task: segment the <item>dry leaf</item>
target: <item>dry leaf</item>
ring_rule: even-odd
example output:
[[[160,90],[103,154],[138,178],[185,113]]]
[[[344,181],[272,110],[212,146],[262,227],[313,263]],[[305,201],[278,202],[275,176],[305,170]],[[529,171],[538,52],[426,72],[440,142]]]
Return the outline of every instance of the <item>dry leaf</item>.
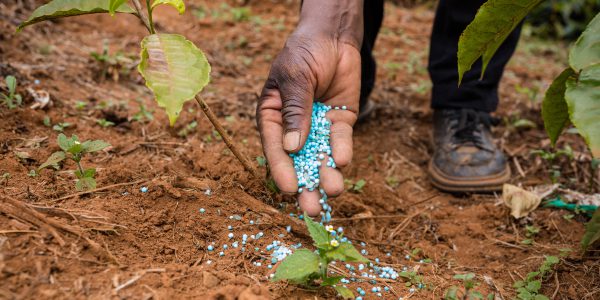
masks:
[[[518,219],[527,215],[538,207],[542,199],[539,195],[516,186],[508,184],[504,184],[503,189],[503,198],[504,202],[507,207],[511,208],[511,215]]]

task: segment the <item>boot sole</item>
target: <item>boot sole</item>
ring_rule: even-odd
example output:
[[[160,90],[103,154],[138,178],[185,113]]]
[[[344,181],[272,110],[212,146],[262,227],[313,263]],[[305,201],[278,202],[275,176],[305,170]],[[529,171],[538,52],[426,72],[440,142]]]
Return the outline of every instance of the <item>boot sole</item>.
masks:
[[[511,171],[509,166],[507,165],[503,171],[497,174],[487,176],[471,177],[456,177],[445,174],[434,165],[430,160],[428,168],[430,180],[433,186],[443,191],[457,193],[480,192],[493,192],[502,190],[502,185],[511,179]]]

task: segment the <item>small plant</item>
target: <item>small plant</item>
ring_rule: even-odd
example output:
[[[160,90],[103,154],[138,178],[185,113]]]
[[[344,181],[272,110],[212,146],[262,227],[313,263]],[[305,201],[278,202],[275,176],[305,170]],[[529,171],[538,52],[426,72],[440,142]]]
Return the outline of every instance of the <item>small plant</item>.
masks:
[[[183,128],[178,132],[178,136],[183,137],[187,137],[190,133],[194,132],[198,124],[197,121],[192,121]]]
[[[346,179],[344,181],[346,185],[347,190],[348,190],[355,193],[360,193],[366,184],[366,181],[363,179],[357,180],[359,181],[353,182],[352,180]]]
[[[110,127],[115,125],[115,123],[107,120],[103,118],[101,119],[99,119],[95,122],[99,125],[104,128]]]
[[[58,135],[57,142],[62,151],[54,152],[37,170],[38,174],[43,169],[49,167],[58,168],[58,164],[67,158],[75,162],[77,169],[73,172],[77,178],[76,184],[75,186],[77,190],[90,190],[96,188],[96,182],[94,178],[96,171],[95,167],[86,169],[81,165],[81,161],[84,155],[102,150],[112,145],[102,140],[97,140],[80,142],[76,135],[72,135],[69,139],[62,133]]]
[[[21,105],[22,103],[22,99],[21,95],[16,92],[17,81],[15,77],[11,75],[7,76],[6,75],[5,82],[8,90],[8,94],[0,93],[0,97],[2,98],[4,103],[9,109],[13,109]]]
[[[304,219],[309,232],[317,249],[315,252],[305,249],[299,249],[284,259],[277,269],[272,281],[287,280],[293,283],[311,287],[318,286],[324,287],[331,286],[345,299],[353,299],[354,295],[351,290],[339,284],[343,276],[328,277],[328,266],[332,261],[355,262],[368,262],[368,260],[359,253],[353,245],[343,239],[343,233],[334,230],[332,226],[324,226],[315,222],[306,214],[304,214]]]
[[[134,65],[134,61],[130,58],[119,51],[114,54],[110,54],[107,41],[104,41],[103,48],[101,53],[91,52],[90,55],[100,66],[100,80],[103,81],[110,77],[113,81],[117,82],[121,74],[126,75],[128,74],[130,69],[132,69]]]
[[[528,273],[524,280],[516,281],[513,285],[516,290],[517,295],[517,299],[524,300],[548,300],[548,297],[540,293],[539,290],[541,289],[542,283],[545,277],[552,271],[554,266],[560,262],[559,258],[554,256],[546,256],[544,261],[540,267],[538,271]]]
[[[61,133],[65,131],[64,130],[72,125],[72,124],[67,122],[63,122],[61,123],[55,124],[52,128],[54,131],[61,132]]]
[[[526,245],[530,245],[534,243],[534,237],[540,232],[540,228],[537,227],[532,225],[526,225],[526,231],[525,236],[528,238],[523,240],[522,239],[521,243]]]
[[[549,168],[550,178],[553,183],[557,183],[561,175],[561,166],[555,163],[557,159],[561,157],[565,157],[570,160],[573,159],[574,155],[572,149],[568,144],[563,147],[563,149],[559,149],[555,151],[535,150],[529,152],[534,155],[537,155],[544,160],[549,164]]]
[[[154,119],[152,110],[148,110],[144,104],[141,100],[135,100],[138,102],[139,106],[139,111],[136,113],[131,117],[130,116],[130,121],[136,121],[142,123],[150,122]]]
[[[474,273],[467,273],[465,274],[458,274],[453,277],[455,279],[460,280],[463,284],[464,291],[461,291],[459,287],[452,285],[446,292],[444,298],[446,300],[460,300],[458,299],[466,300],[485,299],[482,293],[473,289],[479,284],[473,279],[476,277]],[[491,300],[495,298],[493,292],[487,295],[486,299]]]
[[[405,285],[406,287],[410,287],[414,286],[418,288],[422,288],[424,287],[422,274],[421,276],[415,271],[403,271],[398,274],[398,275],[406,280]]]

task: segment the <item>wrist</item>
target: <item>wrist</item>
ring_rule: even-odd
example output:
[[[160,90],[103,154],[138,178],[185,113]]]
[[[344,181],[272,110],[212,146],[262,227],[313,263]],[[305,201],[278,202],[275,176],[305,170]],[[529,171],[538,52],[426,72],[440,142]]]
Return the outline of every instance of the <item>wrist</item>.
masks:
[[[294,34],[313,36],[324,36],[341,42],[350,44],[360,50],[362,44],[363,34],[363,0],[304,0],[302,5],[300,19],[298,26]]]

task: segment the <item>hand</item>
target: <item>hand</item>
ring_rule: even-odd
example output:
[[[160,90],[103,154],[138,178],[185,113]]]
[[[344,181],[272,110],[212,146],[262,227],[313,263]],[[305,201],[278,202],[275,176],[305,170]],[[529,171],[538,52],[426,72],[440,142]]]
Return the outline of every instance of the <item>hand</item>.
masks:
[[[313,99],[331,106],[346,106],[348,110],[330,110],[326,116],[331,120],[331,139],[332,155],[338,167],[346,166],[352,159],[352,127],[357,118],[360,89],[360,42],[353,38],[344,39],[336,34],[320,34],[313,22],[310,26],[303,27],[301,22],[298,28],[288,39],[284,48],[273,62],[270,73],[262,92],[257,110],[257,120],[264,150],[274,181],[283,193],[297,193],[297,179],[292,160],[287,152],[297,152],[303,147],[310,129]],[[321,186],[329,197],[339,195],[344,189],[343,177],[339,170],[328,167],[323,164],[320,170]],[[319,191],[301,193],[298,200],[301,208],[311,216],[317,216],[321,209]],[[362,30],[358,35],[362,39]]]

